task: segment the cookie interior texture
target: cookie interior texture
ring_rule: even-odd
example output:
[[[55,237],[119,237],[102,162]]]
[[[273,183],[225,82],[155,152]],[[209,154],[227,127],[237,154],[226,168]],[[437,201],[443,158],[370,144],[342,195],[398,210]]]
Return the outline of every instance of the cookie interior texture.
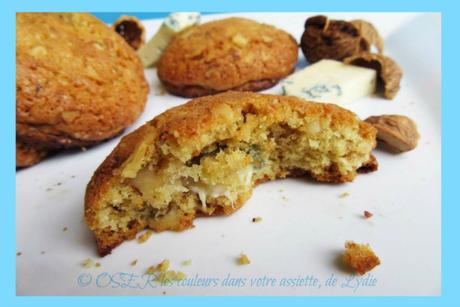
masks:
[[[269,25],[259,23],[249,19],[241,18],[228,18],[202,24],[191,28],[176,36],[164,52],[158,64],[158,76],[170,93],[181,96],[190,97],[197,97],[229,90],[250,91],[257,91],[271,87],[294,70],[298,56],[298,47],[294,38],[286,32]]]
[[[360,120],[352,113],[335,105],[314,103],[294,97],[267,95],[243,92],[228,92],[221,94],[195,99],[181,106],[170,109],[125,137],[97,170],[88,186],[85,201],[85,220],[96,235],[99,253],[104,256],[124,240],[134,238],[137,232],[147,227],[156,231],[171,230],[179,231],[191,227],[193,219],[198,216],[227,215],[240,208],[250,196],[255,185],[264,181],[291,176],[308,175],[319,181],[340,183],[352,181],[361,167],[374,171],[377,166],[371,152],[375,145],[376,130],[370,125]]]
[[[134,122],[142,112],[147,98],[148,88],[142,65],[134,50],[116,33],[96,18],[88,14],[80,13],[17,13],[16,19],[16,132],[18,137],[25,142],[48,148],[63,148],[85,146],[97,143],[105,139],[112,137]]]

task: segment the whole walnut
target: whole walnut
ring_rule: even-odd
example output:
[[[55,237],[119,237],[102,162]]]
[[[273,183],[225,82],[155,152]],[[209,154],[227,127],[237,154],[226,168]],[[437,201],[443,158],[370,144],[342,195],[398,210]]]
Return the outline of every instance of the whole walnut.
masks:
[[[369,51],[372,45],[376,46],[379,52],[383,52],[383,40],[373,25],[368,22],[361,20],[353,20],[349,22],[341,20],[330,20],[325,16],[319,15],[307,19],[304,27],[305,29],[301,38],[301,49],[307,60],[311,63],[317,62],[322,59],[329,59],[342,60],[347,57],[349,57],[364,51]]]

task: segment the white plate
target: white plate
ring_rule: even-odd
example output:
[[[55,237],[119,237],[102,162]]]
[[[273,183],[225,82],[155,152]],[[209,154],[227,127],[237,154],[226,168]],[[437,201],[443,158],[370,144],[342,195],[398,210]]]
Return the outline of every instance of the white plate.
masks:
[[[358,176],[353,183],[337,185],[315,183],[310,180],[290,179],[262,184],[256,188],[252,197],[241,210],[230,216],[196,219],[194,228],[181,233],[169,232],[154,234],[144,245],[131,240],[116,248],[112,254],[101,259],[97,256],[94,237],[82,220],[85,188],[93,172],[118,142],[119,137],[83,152],[78,150],[56,156],[28,169],[16,173],[17,216],[17,251],[22,253],[17,259],[17,295],[292,295],[439,295],[441,290],[440,193],[441,157],[440,102],[440,30],[441,18],[439,14],[357,13],[325,14],[344,19],[362,18],[373,22],[385,38],[386,52],[400,64],[404,72],[401,91],[393,101],[376,97],[366,98],[347,106],[363,118],[373,114],[406,114],[417,122],[421,138],[416,150],[400,155],[394,155],[378,150],[374,151],[380,165],[378,172]],[[369,273],[366,285],[355,289],[340,286],[350,277],[336,262],[346,240],[370,243],[383,263]],[[143,279],[134,275],[128,287],[116,282],[129,277],[118,273],[143,274],[147,267],[166,258],[170,259],[172,268],[187,273],[189,285],[162,287],[152,284],[141,290]],[[304,21],[313,13],[247,13],[203,16],[204,21],[232,15],[245,16],[275,25],[291,33],[298,39],[302,33]],[[145,71],[152,87],[145,113],[127,133],[159,113],[187,100],[168,95],[162,95],[154,68]],[[317,278],[322,287],[308,285],[293,287],[281,286],[282,278]],[[251,286],[251,278],[276,278],[275,286]],[[196,276],[217,282],[217,286],[202,287],[190,284]],[[85,269],[80,264],[86,257],[102,263],[100,268]],[[159,19],[145,22],[149,38],[160,25]],[[235,260],[242,251],[252,260],[250,265],[238,266]],[[327,286],[326,281],[333,274],[337,280],[336,286]],[[375,215],[368,221],[362,218],[364,209]],[[265,92],[279,94],[282,90],[277,86]],[[299,68],[307,64],[299,51]],[[191,266],[181,266],[180,261],[192,259]],[[264,218],[261,223],[252,223],[251,219],[257,216]],[[239,286],[228,286],[229,273],[234,285],[239,278]],[[350,193],[347,198],[338,198],[343,191]],[[136,266],[129,265],[135,259],[139,260]],[[355,278],[348,286],[357,285]]]

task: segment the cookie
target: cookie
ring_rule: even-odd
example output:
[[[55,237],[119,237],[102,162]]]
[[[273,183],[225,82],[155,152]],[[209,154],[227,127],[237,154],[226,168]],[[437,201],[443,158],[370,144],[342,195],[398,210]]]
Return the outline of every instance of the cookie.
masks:
[[[95,234],[100,255],[104,255],[125,240],[134,238],[137,232],[147,227],[156,231],[171,230],[183,230],[192,226],[193,219],[198,216],[227,215],[239,209],[251,195],[254,186],[265,181],[292,176],[310,176],[318,181],[337,183],[352,181],[362,166],[367,171],[376,170],[377,162],[370,153],[376,144],[376,130],[369,124],[360,120],[351,112],[332,104],[315,103],[291,96],[280,96],[232,91],[195,99],[183,105],[169,109],[124,138],[96,171],[87,187],[85,199],[85,220]]]
[[[32,146],[29,146],[17,140],[16,145],[16,168],[21,168],[28,167],[37,163],[44,159],[48,155],[48,150],[36,148]]]
[[[287,33],[270,25],[262,24],[245,18],[230,18],[210,22],[193,27],[177,35],[163,53],[158,64],[158,76],[170,93],[186,97],[196,97],[213,94],[229,90],[248,91],[259,91],[276,85],[278,81],[292,72],[295,68],[298,56],[298,48],[295,39]]]
[[[107,26],[91,15],[79,13],[17,13],[16,20],[16,129],[18,138],[29,144],[36,144],[42,147],[53,148],[64,148],[91,145],[116,135],[136,120],[143,110],[147,98],[148,88],[141,63],[134,50],[116,33]]]

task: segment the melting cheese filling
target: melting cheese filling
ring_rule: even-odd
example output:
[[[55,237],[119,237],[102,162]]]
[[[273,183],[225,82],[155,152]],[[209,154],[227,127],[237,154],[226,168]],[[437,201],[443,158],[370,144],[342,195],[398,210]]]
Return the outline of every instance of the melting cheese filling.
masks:
[[[233,204],[237,197],[238,190],[245,190],[249,189],[251,185],[252,177],[254,171],[252,165],[248,165],[248,166],[236,172],[236,177],[237,175],[239,183],[237,186],[222,184],[206,184],[201,181],[195,182],[188,185],[188,188],[192,191],[198,194],[198,196],[202,204],[203,208],[206,208],[207,199],[216,198],[223,196],[227,198]]]

